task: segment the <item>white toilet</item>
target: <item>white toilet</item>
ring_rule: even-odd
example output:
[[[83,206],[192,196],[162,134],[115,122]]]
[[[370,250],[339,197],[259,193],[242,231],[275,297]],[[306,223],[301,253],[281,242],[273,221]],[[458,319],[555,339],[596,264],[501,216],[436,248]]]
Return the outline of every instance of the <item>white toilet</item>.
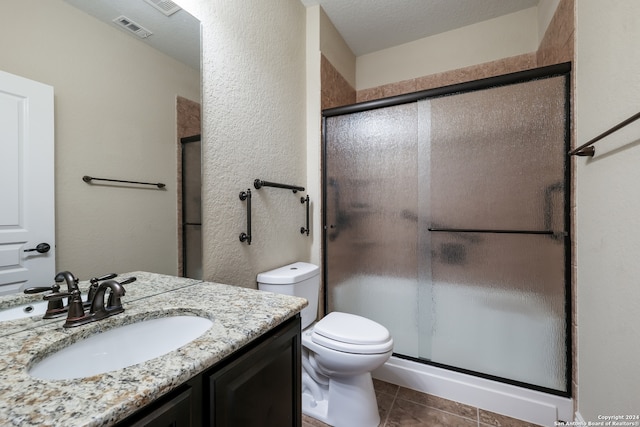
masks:
[[[335,427],[376,427],[380,421],[377,404],[370,373],[388,360],[392,353],[393,341],[387,329],[374,321],[360,316],[338,312],[332,312],[316,323],[312,324],[316,320],[320,285],[320,271],[318,266],[307,263],[299,262],[259,274],[257,278],[259,290],[298,296],[308,299],[310,305],[301,311],[302,323],[303,368],[302,377],[302,409],[303,413]]]

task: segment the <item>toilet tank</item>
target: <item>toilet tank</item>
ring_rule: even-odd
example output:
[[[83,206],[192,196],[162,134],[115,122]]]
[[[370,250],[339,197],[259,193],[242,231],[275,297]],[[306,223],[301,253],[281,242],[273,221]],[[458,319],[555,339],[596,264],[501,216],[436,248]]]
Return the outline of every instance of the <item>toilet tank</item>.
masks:
[[[297,262],[279,268],[258,274],[257,279],[259,289],[265,291],[281,294],[297,296],[307,299],[309,304],[301,312],[301,317],[302,329],[304,329],[316,320],[318,308],[318,298],[320,287],[320,271],[319,267],[313,264],[301,262]]]

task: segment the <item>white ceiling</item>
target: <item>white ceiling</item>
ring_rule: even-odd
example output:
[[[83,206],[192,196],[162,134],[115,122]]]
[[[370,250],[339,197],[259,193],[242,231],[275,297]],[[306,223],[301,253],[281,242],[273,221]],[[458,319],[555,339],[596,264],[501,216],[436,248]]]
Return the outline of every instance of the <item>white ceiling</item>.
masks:
[[[493,18],[535,6],[540,0],[300,0],[304,6],[320,4],[355,55],[358,56]],[[111,20],[123,15],[154,33],[150,37],[140,40],[195,69],[200,69],[200,22],[184,10],[167,17],[142,0],[63,0],[106,23],[115,26]]]
[[[536,6],[540,0],[300,0],[306,6],[319,4],[323,9],[354,54],[358,56],[419,39]]]
[[[185,11],[181,10],[168,17],[143,0],[63,0],[66,2],[105,23],[126,33],[131,34],[113,23],[113,19],[123,15],[154,33],[146,39],[141,39],[132,34],[137,39],[157,49],[175,59],[197,70],[200,68],[200,22],[194,17]]]

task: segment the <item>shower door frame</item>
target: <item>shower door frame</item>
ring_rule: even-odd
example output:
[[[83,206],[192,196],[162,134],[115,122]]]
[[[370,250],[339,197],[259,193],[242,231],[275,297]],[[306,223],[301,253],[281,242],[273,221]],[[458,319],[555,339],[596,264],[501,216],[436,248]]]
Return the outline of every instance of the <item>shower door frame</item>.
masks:
[[[327,190],[328,186],[327,169],[327,145],[326,118],[350,114],[415,102],[422,100],[527,82],[543,78],[558,77],[565,77],[565,113],[564,152],[568,154],[571,144],[571,76],[572,66],[569,62],[457,84],[375,100],[322,110],[322,228],[323,290],[323,312],[328,314],[328,257],[327,253],[329,228],[327,217]],[[573,354],[572,345],[572,280],[571,267],[572,255],[571,251],[572,231],[571,213],[572,181],[571,162],[570,158],[565,160],[564,182],[565,188],[564,198],[565,246],[564,262],[565,276],[565,387],[566,391],[557,390],[444,364],[410,356],[393,353],[396,357],[496,381],[516,386],[564,397],[572,397]]]
[[[185,158],[185,148],[187,144],[199,142],[201,143],[201,134],[189,136],[180,138],[181,165],[180,190],[181,209],[180,216],[180,248],[179,248],[182,258],[182,277],[190,277],[186,275],[190,271],[189,267],[187,227],[192,226],[202,226],[202,223],[193,223],[189,222],[185,219],[185,215],[187,202],[185,199],[185,194],[187,193],[186,184],[184,177],[187,166]],[[200,259],[199,267],[202,267],[202,259]]]

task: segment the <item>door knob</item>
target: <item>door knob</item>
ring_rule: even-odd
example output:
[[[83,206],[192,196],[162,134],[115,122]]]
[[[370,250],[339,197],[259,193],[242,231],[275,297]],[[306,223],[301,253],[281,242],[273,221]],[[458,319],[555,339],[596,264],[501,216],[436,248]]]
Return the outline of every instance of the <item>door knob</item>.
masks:
[[[51,248],[49,244],[45,243],[40,243],[34,248],[24,250],[24,252],[31,252],[35,251],[42,254],[48,252],[50,249]]]

